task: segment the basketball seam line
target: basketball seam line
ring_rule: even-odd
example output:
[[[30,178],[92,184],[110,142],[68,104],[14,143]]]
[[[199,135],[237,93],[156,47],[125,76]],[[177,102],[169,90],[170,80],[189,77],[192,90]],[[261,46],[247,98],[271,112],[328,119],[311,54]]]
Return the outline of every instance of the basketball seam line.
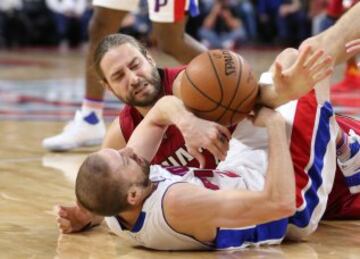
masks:
[[[187,106],[195,111],[204,112],[210,112],[216,110],[221,104],[216,102],[215,100],[208,96],[200,89],[194,84],[187,72],[187,69],[185,69],[185,75],[186,77],[189,81],[192,86],[204,97],[208,99],[217,105],[215,107],[208,110],[199,110],[188,105]]]
[[[207,95],[200,89],[197,87],[191,79],[189,75],[188,76],[187,67],[185,70],[185,75],[188,80],[193,87],[195,89],[204,97],[217,105],[217,106],[208,110],[201,110],[193,107],[187,104],[186,105],[186,106],[194,111],[199,112],[208,113],[206,112],[211,112],[215,110],[219,107],[221,107],[228,110],[229,111],[239,113],[244,113],[245,115],[245,112],[235,110],[231,108],[229,108],[224,105],[223,105]]]
[[[250,97],[254,94],[252,93],[257,93],[258,88],[258,84],[257,87],[254,88],[253,91],[251,91],[249,95],[245,98],[243,99],[246,100],[250,98],[248,97]],[[248,114],[250,111],[245,112],[239,111],[237,112],[240,113]],[[242,104],[238,104],[240,105],[235,108],[237,109],[244,103],[240,103]],[[232,121],[232,119],[235,113],[233,113],[233,115],[231,119],[231,123]]]
[[[236,86],[235,92],[232,97],[230,101],[227,106],[230,107],[231,107],[231,103],[232,104],[239,89],[239,85],[241,80],[243,65],[242,60],[239,55],[236,55],[239,62],[239,72],[237,81]],[[223,113],[217,120],[217,121],[221,120],[228,110],[227,108]],[[230,124],[232,124],[232,119],[234,116],[235,112],[231,112],[233,113],[232,117],[231,115]]]

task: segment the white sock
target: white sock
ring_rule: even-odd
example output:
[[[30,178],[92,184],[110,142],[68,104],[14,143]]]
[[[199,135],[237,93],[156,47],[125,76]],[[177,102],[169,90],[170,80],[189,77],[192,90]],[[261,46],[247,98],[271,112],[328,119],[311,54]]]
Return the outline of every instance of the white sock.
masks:
[[[104,103],[103,101],[99,101],[85,98],[83,101],[81,109],[81,112],[84,119],[86,121],[90,124],[97,124],[99,120],[102,120]]]

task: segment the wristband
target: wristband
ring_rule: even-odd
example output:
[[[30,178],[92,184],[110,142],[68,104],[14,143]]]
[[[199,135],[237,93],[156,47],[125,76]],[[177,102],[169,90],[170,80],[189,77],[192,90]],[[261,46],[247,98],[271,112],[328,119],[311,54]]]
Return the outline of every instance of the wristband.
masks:
[[[270,72],[265,72],[261,74],[258,84],[261,86],[262,85],[273,85],[273,74]]]

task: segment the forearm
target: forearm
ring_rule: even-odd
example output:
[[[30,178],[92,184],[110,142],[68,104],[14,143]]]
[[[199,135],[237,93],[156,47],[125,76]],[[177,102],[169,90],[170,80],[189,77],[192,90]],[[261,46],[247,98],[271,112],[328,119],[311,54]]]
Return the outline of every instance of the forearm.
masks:
[[[229,18],[225,20],[226,24],[233,30],[234,30],[240,27],[241,26],[241,22],[240,20],[233,17],[229,17]]]
[[[295,208],[295,182],[292,162],[285,132],[286,126],[285,122],[281,115],[273,111],[270,113],[267,108],[262,108],[258,113],[254,119],[254,126],[266,126],[269,135],[268,164],[264,188],[260,191],[242,190],[229,190],[221,192],[222,202],[219,206],[217,219],[220,221],[214,223],[229,227],[235,227],[246,226],[264,223],[293,215]],[[259,206],[254,206],[254,204],[259,204]]]
[[[188,111],[182,101],[178,98],[174,96],[165,96],[160,99],[149,113],[148,112],[147,118],[151,123],[156,124],[160,126],[167,126],[173,124],[178,125],[194,117],[192,113]]]
[[[268,165],[264,190],[270,200],[278,204],[285,209],[295,207],[295,181],[293,165],[286,135],[286,125],[284,120],[280,114],[276,114],[267,125],[268,134],[269,136]]]
[[[205,28],[210,29],[214,27],[217,16],[217,14],[215,13],[210,13],[205,19],[203,25]]]
[[[127,146],[133,149],[135,153],[143,157],[149,161],[151,161],[153,157],[156,153],[161,143],[162,138],[168,126],[172,124],[179,126],[185,121],[186,121],[195,116],[187,110],[181,100],[174,96],[165,96],[156,103],[141,122],[136,128],[128,141]]]

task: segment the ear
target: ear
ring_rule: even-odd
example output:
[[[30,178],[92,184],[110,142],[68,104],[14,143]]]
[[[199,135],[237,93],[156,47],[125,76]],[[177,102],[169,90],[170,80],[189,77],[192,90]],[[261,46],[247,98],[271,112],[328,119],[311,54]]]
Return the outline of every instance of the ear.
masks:
[[[99,83],[106,89],[110,91],[111,91],[111,87],[110,86],[105,80],[101,79],[100,81],[99,79]]]
[[[127,196],[127,200],[128,202],[131,206],[135,206],[141,203],[142,191],[138,186],[131,186],[129,189]]]
[[[156,66],[156,62],[155,61],[152,57],[148,51],[145,52],[145,57],[149,62],[151,64],[154,66]]]

